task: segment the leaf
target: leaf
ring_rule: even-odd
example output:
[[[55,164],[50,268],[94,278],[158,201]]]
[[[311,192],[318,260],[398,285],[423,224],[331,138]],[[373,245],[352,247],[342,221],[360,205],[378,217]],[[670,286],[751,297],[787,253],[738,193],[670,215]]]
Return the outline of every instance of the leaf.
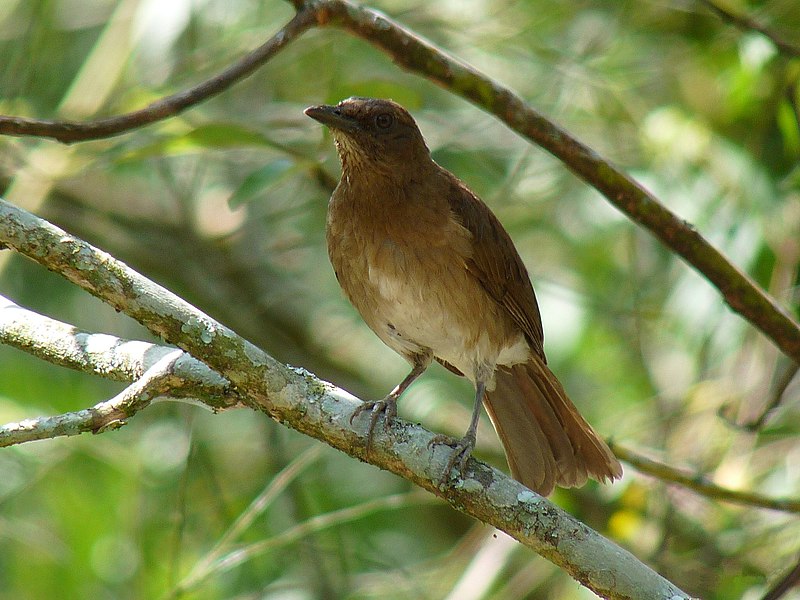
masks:
[[[789,102],[784,99],[778,107],[777,114],[777,123],[783,139],[785,151],[792,157],[800,156],[800,134],[798,134],[798,119],[793,108]]]
[[[209,149],[225,149],[257,146],[261,147],[280,148],[280,144],[276,143],[260,132],[237,124],[227,123],[208,123],[182,133],[165,135],[158,138],[153,142],[127,152],[120,157],[119,161],[133,161],[158,156],[173,156],[194,153]]]
[[[275,183],[295,166],[294,162],[286,158],[282,158],[269,163],[263,167],[250,173],[233,193],[228,201],[229,207],[232,210],[236,208],[266,188]]]
[[[274,146],[274,143],[259,132],[235,124],[215,123],[209,123],[198,127],[183,136],[182,141],[189,144],[194,144],[198,147],[205,148],[226,148],[248,146]]]

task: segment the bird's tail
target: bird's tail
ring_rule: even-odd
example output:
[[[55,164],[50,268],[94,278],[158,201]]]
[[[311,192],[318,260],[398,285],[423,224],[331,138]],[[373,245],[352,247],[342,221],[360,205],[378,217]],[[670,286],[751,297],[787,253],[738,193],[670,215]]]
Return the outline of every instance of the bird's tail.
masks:
[[[590,477],[602,482],[622,477],[622,467],[607,445],[593,430],[570,400],[556,377],[539,357],[532,357],[528,362],[498,369],[495,374],[496,388],[485,395],[485,407],[504,447],[512,476],[531,489],[547,496],[556,484],[563,487],[581,486]]]

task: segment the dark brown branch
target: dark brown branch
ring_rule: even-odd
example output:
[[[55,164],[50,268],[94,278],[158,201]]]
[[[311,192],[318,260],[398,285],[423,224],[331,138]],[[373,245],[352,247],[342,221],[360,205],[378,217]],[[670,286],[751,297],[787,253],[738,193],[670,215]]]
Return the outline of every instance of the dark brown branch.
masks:
[[[315,24],[315,14],[309,10],[297,13],[286,25],[265,43],[217,75],[191,88],[160,99],[140,110],[108,118],[85,122],[42,120],[5,116],[0,116],[0,134],[51,138],[64,143],[70,143],[108,138],[172,117],[220,93],[250,75],[292,41]]]
[[[789,573],[788,573],[763,596],[761,600],[777,600],[786,594],[792,588],[800,584],[800,563],[799,561]]]
[[[667,483],[675,484],[692,490],[699,494],[713,499],[741,505],[758,507],[773,510],[792,513],[800,513],[800,500],[794,499],[779,499],[769,498],[752,492],[732,490],[713,483],[700,474],[690,474],[660,462],[642,456],[618,444],[608,443],[612,450],[619,459],[631,465],[637,470]]]
[[[743,31],[755,31],[767,37],[778,49],[782,54],[793,56],[800,56],[800,47],[785,40],[753,19],[747,16],[737,14],[711,0],[700,0],[700,2],[721,19],[726,22],[730,23]]]

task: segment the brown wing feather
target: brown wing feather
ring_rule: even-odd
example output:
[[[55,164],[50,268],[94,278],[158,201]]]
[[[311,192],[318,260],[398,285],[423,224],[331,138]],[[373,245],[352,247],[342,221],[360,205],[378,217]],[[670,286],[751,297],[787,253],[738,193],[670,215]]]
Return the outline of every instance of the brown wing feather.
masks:
[[[451,175],[452,181],[448,197],[451,212],[472,235],[473,254],[467,265],[468,270],[479,280],[486,291],[505,309],[524,333],[535,353],[546,362],[543,347],[543,333],[539,309],[527,271],[509,235],[488,207],[461,182]]]

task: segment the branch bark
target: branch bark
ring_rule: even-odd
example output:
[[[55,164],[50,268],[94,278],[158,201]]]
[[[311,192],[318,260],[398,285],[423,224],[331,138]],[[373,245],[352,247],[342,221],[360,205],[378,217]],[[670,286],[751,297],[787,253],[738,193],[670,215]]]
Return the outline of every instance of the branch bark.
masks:
[[[112,335],[82,331],[75,327],[19,306],[0,294],[0,342],[17,348],[48,362],[109,379],[131,383],[139,379],[161,359],[175,351],[174,348],[142,341],[122,339]],[[203,398],[203,403],[215,411],[235,406],[238,402],[235,391],[226,380],[203,363],[184,353],[173,363],[172,374],[179,380],[173,382],[169,395],[180,398],[189,397]]]
[[[238,395],[224,378],[204,364],[178,349],[136,340],[124,340],[111,335],[87,332],[21,307],[0,295],[0,342],[17,348],[52,363],[117,381],[124,381],[132,384],[115,397],[90,408],[54,416],[34,418],[0,426],[0,448],[37,440],[99,432],[120,427],[132,416],[147,407],[156,396],[167,395],[171,398],[196,399],[204,406],[217,411],[240,405]]]
[[[174,375],[173,368],[175,363],[184,352],[174,349],[154,364],[137,380],[113,398],[87,409],[56,416],[25,420],[0,427],[0,447],[31,441],[56,437],[77,435],[88,432],[97,433],[121,427],[125,424],[125,420],[147,407],[153,399],[167,392],[181,383]]]
[[[448,501],[457,509],[502,530],[567,571],[582,584],[604,598],[677,600],[691,597],[625,551],[519,483],[473,458],[468,462],[467,477],[438,487],[450,452],[449,446],[429,445],[435,435],[417,425],[397,420],[384,430],[376,431],[370,455],[365,454],[366,437],[362,419],[351,425],[349,420],[358,404],[357,399],[301,369],[287,367],[176,296],[142,276],[114,258],[41,219],[0,199],[0,242],[59,274],[145,325],[152,332],[179,346],[221,374],[240,391],[244,403],[297,430],[316,438],[348,454],[395,473]]]
[[[65,143],[71,143],[112,137],[174,116],[193,106],[201,103],[229,88],[236,82],[248,77],[289,43],[315,24],[314,14],[308,11],[298,13],[279,31],[265,43],[217,75],[193,87],[160,99],[139,110],[108,118],[85,122],[31,119],[11,116],[0,116],[0,134],[49,138]]]
[[[117,381],[134,382],[159,361],[174,352],[176,348],[132,340],[124,340],[107,334],[89,333],[17,305],[0,295],[0,341],[52,363]],[[744,490],[733,490],[716,485],[700,474],[688,472],[643,456],[639,453],[609,441],[615,454],[640,472],[665,482],[683,487],[705,497],[741,505],[800,514],[800,501],[787,498],[772,498]],[[240,396],[227,380],[201,362],[182,352],[172,365],[172,378],[169,389],[163,392],[171,398],[193,398],[215,412],[243,405]],[[14,437],[13,432],[19,427],[12,423],[0,428],[0,447],[42,439],[96,430],[90,423],[82,428],[61,431],[50,427],[51,423],[59,419],[80,419],[79,412],[53,417],[26,420],[28,435]]]

